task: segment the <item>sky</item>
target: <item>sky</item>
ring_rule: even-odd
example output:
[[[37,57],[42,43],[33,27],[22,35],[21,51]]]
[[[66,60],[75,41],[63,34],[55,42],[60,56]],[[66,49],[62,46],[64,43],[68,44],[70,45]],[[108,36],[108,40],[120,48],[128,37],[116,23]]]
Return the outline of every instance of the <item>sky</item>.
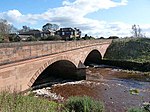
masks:
[[[150,0],[0,0],[0,19],[5,19],[11,24],[12,24],[19,29],[20,29],[25,25],[35,29],[42,29],[42,26],[47,23],[57,24],[61,27],[69,27],[78,28],[82,31],[82,35],[87,34],[96,37],[102,37],[117,36],[121,37],[132,36],[131,31],[133,30],[131,29],[133,24],[139,25],[142,30],[142,33],[146,35],[144,36],[150,37]]]

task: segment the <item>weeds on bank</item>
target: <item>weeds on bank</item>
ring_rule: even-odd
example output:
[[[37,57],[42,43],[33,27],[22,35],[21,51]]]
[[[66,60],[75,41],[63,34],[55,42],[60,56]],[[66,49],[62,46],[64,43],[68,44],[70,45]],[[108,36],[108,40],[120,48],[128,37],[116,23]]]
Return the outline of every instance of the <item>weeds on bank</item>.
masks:
[[[2,92],[1,94],[0,92],[0,112],[55,112],[58,105],[57,103],[50,101],[49,101],[45,99],[37,98],[29,96],[25,96],[15,93]]]
[[[1,92],[0,95],[0,112],[104,112],[104,107],[102,103],[94,100],[89,97],[85,96],[84,97],[80,97],[74,96],[76,97],[71,97],[63,104],[59,104],[52,101],[49,101],[45,99],[41,98],[37,98],[32,95],[26,96],[24,96],[15,92],[13,93],[5,92]]]
[[[82,97],[74,96],[76,97],[70,97],[64,105],[64,106],[66,110],[66,112],[104,112],[104,106],[100,101],[96,101],[92,99],[91,98],[86,96]]]

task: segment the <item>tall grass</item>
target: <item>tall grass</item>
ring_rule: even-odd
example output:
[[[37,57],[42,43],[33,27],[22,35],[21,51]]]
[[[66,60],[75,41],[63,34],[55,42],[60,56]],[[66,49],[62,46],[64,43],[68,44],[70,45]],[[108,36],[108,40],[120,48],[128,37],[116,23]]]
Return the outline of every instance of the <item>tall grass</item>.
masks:
[[[66,107],[66,112],[104,112],[104,106],[100,101],[96,101],[92,99],[91,98],[86,96],[82,97],[74,96],[76,97],[70,97],[66,103],[65,105],[64,103],[65,109]]]
[[[33,97],[29,96],[26,96],[20,95],[14,92],[14,93],[3,92],[1,93],[0,94],[0,112],[56,112],[56,111],[58,104],[54,102],[46,100],[47,99],[38,98],[31,96]]]

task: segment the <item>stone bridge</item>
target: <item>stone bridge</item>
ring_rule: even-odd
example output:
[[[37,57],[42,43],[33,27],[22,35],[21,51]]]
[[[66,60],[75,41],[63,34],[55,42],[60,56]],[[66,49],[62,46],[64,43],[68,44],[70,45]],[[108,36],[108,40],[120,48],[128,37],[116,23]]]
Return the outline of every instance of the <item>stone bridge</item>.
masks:
[[[82,68],[90,62],[95,63],[100,63],[100,61],[103,57],[107,49],[111,42],[111,40],[89,40],[85,41],[70,41],[66,42],[62,41],[54,42],[38,42],[6,43],[1,43],[0,46],[0,90],[9,89],[13,89],[23,91],[33,86],[33,85],[42,83],[48,79],[53,80],[53,78],[47,78],[50,76],[54,76],[59,77],[63,76],[63,78],[68,78],[72,77],[78,79],[78,76],[83,75],[83,71],[81,74],[78,70]]]

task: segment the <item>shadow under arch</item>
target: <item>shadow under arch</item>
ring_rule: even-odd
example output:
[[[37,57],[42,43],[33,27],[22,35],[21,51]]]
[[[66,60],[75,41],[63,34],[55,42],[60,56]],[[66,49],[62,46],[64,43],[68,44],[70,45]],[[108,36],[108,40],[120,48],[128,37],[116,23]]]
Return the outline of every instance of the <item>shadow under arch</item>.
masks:
[[[89,66],[87,65],[94,64],[101,64],[102,60],[102,56],[100,52],[97,50],[95,49],[91,51],[86,58],[84,62],[84,65]]]
[[[40,88],[41,87],[51,85],[55,83],[60,83],[66,80],[78,80],[85,79],[86,73],[82,71],[82,72],[77,69],[77,68],[71,61],[67,60],[60,60],[58,61],[57,61],[48,66],[37,78],[33,84],[32,87]]]

